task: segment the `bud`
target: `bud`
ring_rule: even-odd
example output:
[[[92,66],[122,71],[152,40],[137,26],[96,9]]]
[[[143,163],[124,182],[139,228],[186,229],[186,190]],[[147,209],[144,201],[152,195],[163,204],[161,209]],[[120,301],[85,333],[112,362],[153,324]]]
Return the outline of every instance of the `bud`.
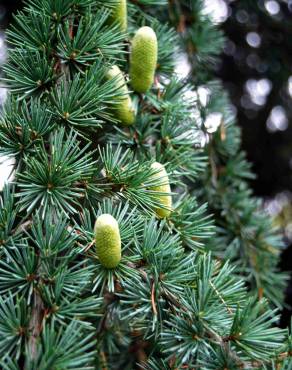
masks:
[[[152,180],[158,179],[157,180],[159,184],[159,185],[151,187],[150,190],[156,191],[158,192],[168,194],[166,195],[157,195],[157,198],[161,204],[165,206],[167,209],[162,208],[158,208],[155,210],[157,214],[160,218],[165,218],[169,216],[171,212],[172,204],[172,197],[167,193],[171,193],[171,190],[169,182],[169,178],[167,173],[163,165],[157,162],[154,162],[150,167],[156,170],[159,171],[153,175]]]
[[[143,93],[150,89],[154,81],[154,77],[157,64],[157,57],[158,51],[157,38],[155,33],[152,28],[146,26],[139,29],[136,33],[132,41],[132,45],[130,57],[130,79],[131,85],[136,92]]]
[[[117,267],[121,259],[121,241],[119,227],[118,223],[114,217],[109,214],[102,214],[97,218],[94,229],[97,255],[101,264],[105,267],[109,269]]]
[[[117,84],[120,89],[122,95],[113,107],[113,111],[115,116],[122,124],[127,125],[132,125],[135,121],[135,113],[126,83],[125,79],[122,72],[118,66],[114,66],[110,68],[107,74],[108,80],[116,78]]]
[[[119,25],[121,33],[122,32],[127,32],[127,0],[116,0],[116,4],[113,7],[111,12],[110,21],[112,23],[116,23]]]

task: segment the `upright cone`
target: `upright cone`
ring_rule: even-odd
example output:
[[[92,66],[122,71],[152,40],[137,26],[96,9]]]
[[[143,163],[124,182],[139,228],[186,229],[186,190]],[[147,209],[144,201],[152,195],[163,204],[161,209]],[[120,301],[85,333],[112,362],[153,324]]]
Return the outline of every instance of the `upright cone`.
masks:
[[[136,92],[143,93],[150,89],[154,81],[155,72],[157,64],[158,47],[156,34],[152,28],[146,26],[139,29],[136,33],[132,41],[132,45],[130,57],[130,79],[131,85]]]
[[[94,229],[97,255],[101,264],[105,267],[110,269],[117,267],[121,259],[121,241],[119,227],[118,223],[112,215],[108,214],[102,214],[97,218]]]
[[[114,66],[107,72],[107,78],[112,79],[116,78],[117,83],[120,90],[123,95],[119,99],[114,106],[113,110],[115,116],[122,124],[127,125],[132,125],[135,121],[135,113],[126,83],[125,79],[122,72],[118,66]]]
[[[161,204],[165,206],[167,208],[158,208],[155,210],[157,215],[161,218],[165,218],[169,216],[171,212],[172,204],[172,196],[167,193],[171,193],[171,190],[169,182],[169,178],[167,173],[163,165],[157,162],[154,162],[151,166],[151,168],[156,169],[158,172],[154,174],[152,180],[153,180],[157,179],[158,185],[156,186],[151,187],[150,190],[153,190],[161,193],[165,193],[167,195],[157,195],[157,198]]]
[[[116,23],[119,25],[121,32],[126,32],[127,30],[127,0],[117,0],[111,12],[110,18],[110,22],[112,23]]]

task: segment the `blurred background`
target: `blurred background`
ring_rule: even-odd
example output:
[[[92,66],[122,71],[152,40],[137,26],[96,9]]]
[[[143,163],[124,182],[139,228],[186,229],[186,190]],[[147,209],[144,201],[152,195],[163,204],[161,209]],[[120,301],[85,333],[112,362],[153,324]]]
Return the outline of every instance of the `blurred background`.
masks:
[[[223,82],[225,87],[229,92],[232,102],[237,113],[238,122],[242,129],[243,146],[249,160],[253,165],[253,170],[258,177],[252,183],[255,194],[263,198],[268,211],[282,229],[287,248],[282,255],[281,268],[286,271],[292,271],[292,136],[292,0],[209,0],[209,7],[213,7],[213,15],[217,14],[217,21],[220,22],[227,38],[221,62],[216,71],[217,75]],[[283,326],[289,325],[291,313],[291,307],[283,312],[282,321]],[[292,284],[290,283],[287,292],[287,304],[292,305]]]
[[[222,80],[225,87],[229,92],[234,109],[237,113],[238,122],[242,129],[243,137],[243,147],[257,177],[251,184],[256,194],[264,199],[265,207],[283,231],[283,235],[287,248],[282,255],[281,270],[292,271],[292,0],[205,0],[206,10],[220,26],[226,34],[226,42],[221,61],[216,68],[216,76]],[[0,0],[0,65],[5,59],[5,51],[4,36],[5,30],[11,19],[11,14],[22,6],[22,0]],[[282,326],[288,326],[290,319],[291,311],[288,307],[283,313],[282,320]],[[9,167],[0,164],[0,183],[9,172]],[[287,304],[292,305],[292,283],[287,290]],[[0,106],[5,98],[6,90],[0,87]]]

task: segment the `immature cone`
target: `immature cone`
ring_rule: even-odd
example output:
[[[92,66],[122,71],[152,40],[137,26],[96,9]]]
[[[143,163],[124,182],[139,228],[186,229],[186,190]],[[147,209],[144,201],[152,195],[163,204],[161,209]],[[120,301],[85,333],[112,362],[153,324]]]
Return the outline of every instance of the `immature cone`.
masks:
[[[98,257],[101,264],[105,267],[110,269],[117,267],[121,259],[121,241],[119,227],[118,223],[114,217],[109,214],[102,214],[97,218],[94,229],[95,234],[96,248]]]
[[[110,20],[111,23],[117,23],[120,27],[120,31],[122,32],[126,32],[127,30],[127,1],[125,0],[116,0],[116,3],[112,9]]]
[[[127,125],[132,125],[135,121],[135,113],[126,83],[124,76],[122,72],[118,66],[112,66],[107,73],[107,77],[109,80],[115,78],[120,89],[122,95],[116,103],[113,109],[115,116],[122,124]]]
[[[145,93],[152,85],[154,81],[155,69],[156,69],[157,61],[158,48],[156,35],[152,28],[146,26],[139,29],[136,33],[132,41],[132,45],[130,57],[130,75],[131,85],[135,91],[141,93]]]
[[[156,170],[159,171],[153,175],[152,180],[158,179],[156,181],[160,184],[159,185],[151,187],[150,190],[153,190],[162,193],[166,193],[166,194],[171,192],[168,175],[163,165],[157,162],[154,162],[150,167]],[[157,195],[157,198],[161,204],[168,208],[166,209],[162,208],[158,208],[155,210],[157,215],[161,218],[165,218],[169,216],[171,212],[172,204],[172,199],[171,195]]]

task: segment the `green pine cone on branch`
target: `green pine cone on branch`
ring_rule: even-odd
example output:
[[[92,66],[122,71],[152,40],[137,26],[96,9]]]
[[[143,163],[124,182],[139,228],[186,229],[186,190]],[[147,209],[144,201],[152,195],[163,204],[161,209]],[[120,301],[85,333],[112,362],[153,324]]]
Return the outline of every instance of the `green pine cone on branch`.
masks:
[[[240,153],[240,141],[237,128],[230,114],[228,98],[215,89],[219,86],[210,80],[210,72],[202,60],[213,60],[220,53],[222,34],[204,13],[199,0],[191,10],[197,12],[196,26],[182,25],[181,16],[189,2],[168,2],[164,0],[111,1],[87,0],[27,0],[23,11],[17,13],[7,33],[8,59],[3,68],[3,81],[10,92],[2,112],[0,127],[0,154],[15,158],[14,181],[3,188],[0,195],[0,368],[5,370],[130,369],[265,369],[290,368],[291,339],[288,330],[277,328],[282,300],[277,287],[283,287],[284,277],[278,274],[274,263],[280,243],[276,233],[270,229],[268,217],[255,213],[255,205],[246,181],[250,177],[249,166]],[[177,53],[185,53],[191,37],[198,42],[196,56],[188,55],[191,61],[195,58],[198,78],[181,78],[175,72]],[[214,134],[209,133],[204,125],[206,116],[222,109],[222,125]],[[198,87],[207,86],[210,92],[209,104],[203,105],[198,98]],[[278,280],[274,291],[269,276]]]

